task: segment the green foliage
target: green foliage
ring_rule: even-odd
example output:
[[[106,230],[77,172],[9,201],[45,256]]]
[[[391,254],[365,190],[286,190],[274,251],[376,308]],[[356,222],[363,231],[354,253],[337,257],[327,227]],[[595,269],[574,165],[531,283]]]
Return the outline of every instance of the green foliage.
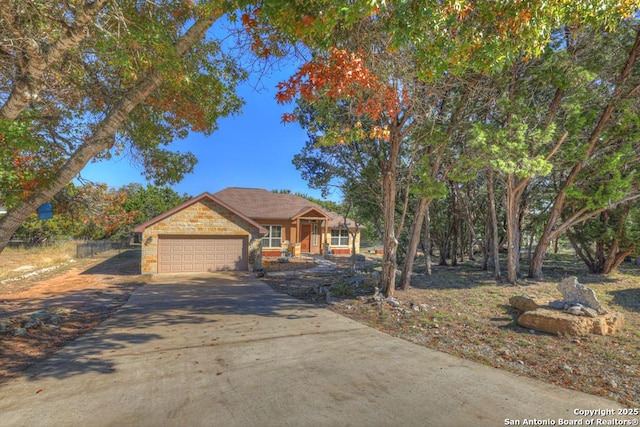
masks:
[[[8,147],[19,150],[22,149],[36,149],[40,146],[41,142],[38,137],[34,133],[34,123],[30,120],[26,119],[22,121],[11,121],[0,118],[0,143],[3,151]]]
[[[191,198],[188,194],[180,195],[172,189],[168,187],[158,187],[150,185],[143,187],[138,184],[132,184],[120,189],[126,193],[126,198],[123,203],[123,207],[125,211],[135,214],[133,224],[137,225],[145,222],[185,202]]]
[[[470,70],[483,73],[498,72],[508,68],[513,62],[522,58],[532,58],[541,54],[551,39],[554,30],[566,23],[572,25],[592,25],[610,30],[618,26],[621,19],[637,13],[637,4],[632,1],[619,2],[614,0],[601,2],[579,1],[549,3],[545,2],[506,2],[500,1],[467,3],[463,2],[444,2],[434,1],[388,3],[379,11],[380,19],[384,20],[387,29],[393,36],[396,46],[415,45],[417,62],[423,78],[435,81],[445,75],[463,74]]]
[[[575,183],[567,189],[567,205],[575,209],[579,207],[585,207],[590,210],[595,210],[609,205],[623,199],[627,195],[638,188],[638,183],[637,165],[633,168],[628,165],[628,160],[635,156],[632,144],[626,144],[625,147],[593,159],[581,173]]]
[[[56,215],[53,219],[47,220],[43,220],[39,219],[38,214],[35,213],[28,216],[13,236],[14,239],[26,241],[33,244],[40,244],[51,241],[58,237],[66,235],[65,231],[67,231],[66,222],[68,222]]]
[[[420,197],[430,199],[432,200],[444,198],[448,193],[447,185],[438,178],[434,178],[432,172],[433,166],[431,163],[432,159],[427,155],[418,166],[416,172],[418,179],[416,182],[411,184],[411,192]],[[456,178],[451,178],[458,181],[460,177]]]
[[[342,283],[334,285],[330,288],[331,295],[340,298],[355,298],[356,292],[353,286],[347,283]]]
[[[492,124],[476,123],[472,129],[473,138],[469,142],[470,147],[477,150],[485,161],[495,170],[507,174],[513,174],[521,178],[546,175],[551,172],[552,164],[546,160],[544,155],[540,154],[532,156],[529,154],[540,151],[540,147],[548,145],[555,134],[555,126],[551,125],[545,132],[539,129],[530,129],[528,125],[514,115],[512,124],[506,128],[500,127]]]

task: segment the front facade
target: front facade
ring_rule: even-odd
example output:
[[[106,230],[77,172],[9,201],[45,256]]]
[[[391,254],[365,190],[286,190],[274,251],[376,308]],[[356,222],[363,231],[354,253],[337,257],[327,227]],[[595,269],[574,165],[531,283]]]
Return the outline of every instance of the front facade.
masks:
[[[305,212],[292,218],[271,219],[269,218],[257,218],[254,220],[268,230],[268,235],[263,238],[262,250],[263,256],[280,256],[284,253],[289,253],[297,256],[303,253],[318,254],[322,254],[327,242],[326,236],[327,232],[327,216],[323,212],[316,209],[311,208]]]
[[[346,255],[351,254],[354,242],[358,253],[360,240],[356,224],[322,208],[306,199],[295,195],[274,193],[258,189],[228,188],[213,195],[204,193],[167,212],[136,227],[133,231],[141,234],[142,250],[141,269],[143,274],[217,271],[223,270],[250,271],[262,268],[262,256],[274,256],[310,254],[329,254]]]
[[[264,219],[255,219],[258,223],[267,229],[269,234],[263,238],[262,249],[263,256],[280,256],[287,254],[298,256],[302,254],[317,254],[350,255],[352,251],[354,238],[356,246],[356,253],[359,253],[360,239],[360,233],[341,227],[335,227],[329,228],[327,219],[310,219],[304,218],[299,221],[284,219],[280,220]]]
[[[262,249],[263,256],[273,256],[309,254],[323,255],[325,254],[348,255],[352,253],[354,240],[357,254],[359,252],[360,240],[359,228],[352,220],[346,219],[335,213],[326,210],[305,198],[292,194],[275,193],[263,189],[241,188],[229,187],[215,194],[216,197],[249,217],[268,230],[268,234],[263,238]]]

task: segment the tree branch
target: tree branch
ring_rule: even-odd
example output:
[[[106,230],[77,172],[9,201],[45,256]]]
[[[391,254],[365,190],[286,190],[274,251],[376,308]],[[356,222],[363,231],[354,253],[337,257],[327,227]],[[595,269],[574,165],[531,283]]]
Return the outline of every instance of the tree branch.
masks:
[[[46,53],[41,52],[41,48],[39,44],[20,32],[16,34],[15,22],[8,2],[0,3],[0,14],[10,25],[14,34],[27,40],[21,45],[28,55],[18,54],[18,61],[24,63],[20,65],[20,73],[15,79],[11,93],[5,103],[0,108],[0,117],[9,120],[14,120],[40,92],[44,88],[43,76],[46,70],[61,59],[63,55],[71,49],[79,45],[86,35],[86,26],[94,19],[105,6],[109,0],[97,0],[84,4],[74,19],[74,24],[70,26],[62,33],[58,39],[49,46]],[[19,61],[21,56],[23,60]]]
[[[164,77],[162,73],[156,69],[149,73],[132,89],[108,112],[103,121],[97,125],[93,134],[87,141],[80,145],[76,150],[58,170],[51,183],[47,186],[34,192],[26,199],[18,205],[11,209],[0,220],[0,251],[5,247],[9,240],[24,218],[40,205],[50,199],[78,174],[90,160],[102,152],[111,148],[115,142],[115,136],[118,129],[124,122],[133,109],[142,102],[152,93],[160,87]],[[206,32],[221,15],[223,11],[215,11],[201,18],[192,25],[178,41],[175,46],[177,54],[182,57],[197,43],[203,38]]]
[[[546,161],[549,161],[555,154],[566,140],[568,136],[568,131],[565,131],[561,138],[558,141],[552,150],[549,152],[545,158]]]

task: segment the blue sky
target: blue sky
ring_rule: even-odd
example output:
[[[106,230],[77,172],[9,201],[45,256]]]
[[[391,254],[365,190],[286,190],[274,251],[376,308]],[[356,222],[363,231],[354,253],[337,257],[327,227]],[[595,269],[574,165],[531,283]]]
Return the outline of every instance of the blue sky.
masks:
[[[307,139],[306,132],[295,123],[286,125],[281,123],[282,114],[293,109],[294,105],[279,106],[275,99],[277,83],[288,78],[295,69],[291,68],[276,72],[259,80],[264,89],[255,91],[256,77],[252,77],[238,88],[238,93],[246,101],[240,115],[219,120],[219,130],[208,137],[195,133],[173,143],[170,148],[179,152],[191,151],[199,159],[194,172],[172,188],[180,194],[185,193],[195,196],[207,191],[213,193],[227,187],[240,187],[263,188],[268,190],[287,189],[321,199],[320,191],[310,189],[292,163],[293,156],[299,153]],[[113,189],[131,183],[147,184],[138,166],[132,165],[128,157],[119,157],[106,162],[91,163],[82,171],[81,176],[93,182],[103,182]],[[338,200],[339,194],[333,194],[329,199]]]

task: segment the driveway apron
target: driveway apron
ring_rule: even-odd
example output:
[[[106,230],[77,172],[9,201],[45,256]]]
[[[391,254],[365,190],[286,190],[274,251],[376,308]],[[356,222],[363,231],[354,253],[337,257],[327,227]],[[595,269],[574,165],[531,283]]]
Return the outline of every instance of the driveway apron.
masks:
[[[526,420],[554,420],[586,419],[573,411],[619,408],[615,402],[545,384],[438,352],[397,339],[322,308],[316,308],[288,296],[276,293],[266,284],[246,274],[205,274],[201,275],[162,275],[136,290],[128,302],[113,317],[46,360],[26,371],[24,376],[0,385],[0,426],[421,426],[496,426]]]

